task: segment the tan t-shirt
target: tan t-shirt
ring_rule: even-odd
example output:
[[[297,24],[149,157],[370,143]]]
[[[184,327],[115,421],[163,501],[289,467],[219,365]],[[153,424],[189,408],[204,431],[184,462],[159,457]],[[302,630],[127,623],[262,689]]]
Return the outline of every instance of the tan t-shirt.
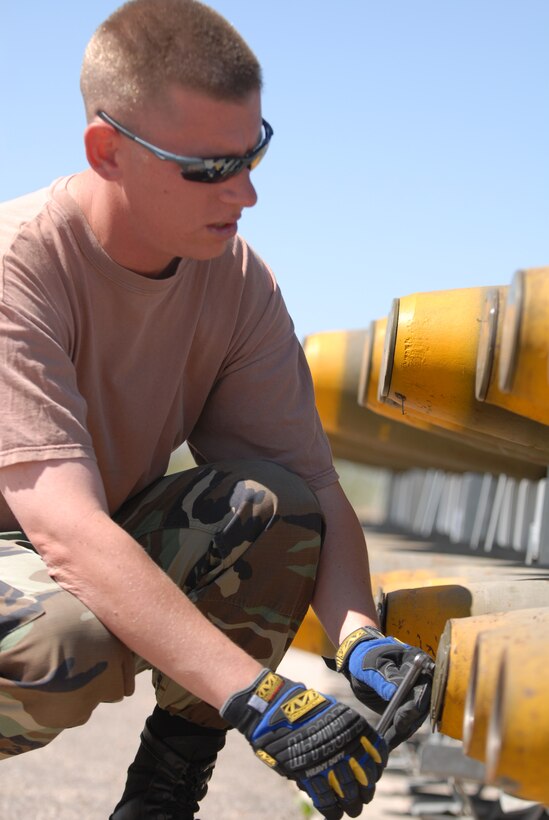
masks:
[[[92,458],[98,462],[111,511],[165,472],[171,452],[187,439],[199,464],[227,458],[264,457],[286,466],[304,477],[314,490],[336,481],[330,450],[315,409],[312,383],[306,362],[273,274],[240,237],[236,237],[221,257],[206,261],[183,259],[172,277],[157,280],[144,277],[116,264],[99,245],[79,208],[66,189],[66,178],[40,191],[0,205],[0,333],[1,361],[0,465],[56,458]]]

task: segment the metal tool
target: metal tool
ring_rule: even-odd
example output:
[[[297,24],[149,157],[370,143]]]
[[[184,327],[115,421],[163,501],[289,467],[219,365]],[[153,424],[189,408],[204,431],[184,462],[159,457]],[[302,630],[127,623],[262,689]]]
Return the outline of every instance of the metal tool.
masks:
[[[432,675],[435,667],[434,661],[430,657],[423,653],[418,653],[412,661],[410,666],[389,702],[382,715],[376,730],[378,734],[383,736],[391,724],[397,710],[404,700],[414,685],[417,679],[422,672]]]

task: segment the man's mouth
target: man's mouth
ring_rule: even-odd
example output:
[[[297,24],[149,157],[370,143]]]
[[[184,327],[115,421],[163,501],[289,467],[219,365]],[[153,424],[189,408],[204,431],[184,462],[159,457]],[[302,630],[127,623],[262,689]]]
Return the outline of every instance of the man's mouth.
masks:
[[[212,223],[208,225],[208,229],[219,237],[224,239],[233,237],[237,232],[238,225],[236,220],[232,221],[228,221]]]

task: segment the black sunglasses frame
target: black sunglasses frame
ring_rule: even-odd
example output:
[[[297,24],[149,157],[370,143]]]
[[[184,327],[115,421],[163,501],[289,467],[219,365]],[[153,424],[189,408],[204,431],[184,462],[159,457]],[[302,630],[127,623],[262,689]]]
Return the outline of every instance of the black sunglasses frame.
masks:
[[[265,154],[274,132],[267,120],[262,119],[263,135],[256,147],[242,156],[231,156],[211,158],[190,157],[176,154],[160,148],[134,134],[102,110],[97,110],[97,116],[116,130],[151,152],[160,160],[173,162],[179,166],[182,176],[185,180],[204,183],[215,183],[224,181],[237,174],[245,168],[252,169],[257,166]]]

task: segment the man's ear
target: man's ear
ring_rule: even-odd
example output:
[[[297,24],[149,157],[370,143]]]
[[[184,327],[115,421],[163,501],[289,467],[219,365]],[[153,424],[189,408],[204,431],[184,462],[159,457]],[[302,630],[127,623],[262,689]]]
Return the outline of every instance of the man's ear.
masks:
[[[107,181],[113,181],[120,178],[121,170],[118,159],[118,153],[120,136],[113,127],[100,121],[94,121],[87,126],[84,135],[84,142],[87,159],[91,168]]]

